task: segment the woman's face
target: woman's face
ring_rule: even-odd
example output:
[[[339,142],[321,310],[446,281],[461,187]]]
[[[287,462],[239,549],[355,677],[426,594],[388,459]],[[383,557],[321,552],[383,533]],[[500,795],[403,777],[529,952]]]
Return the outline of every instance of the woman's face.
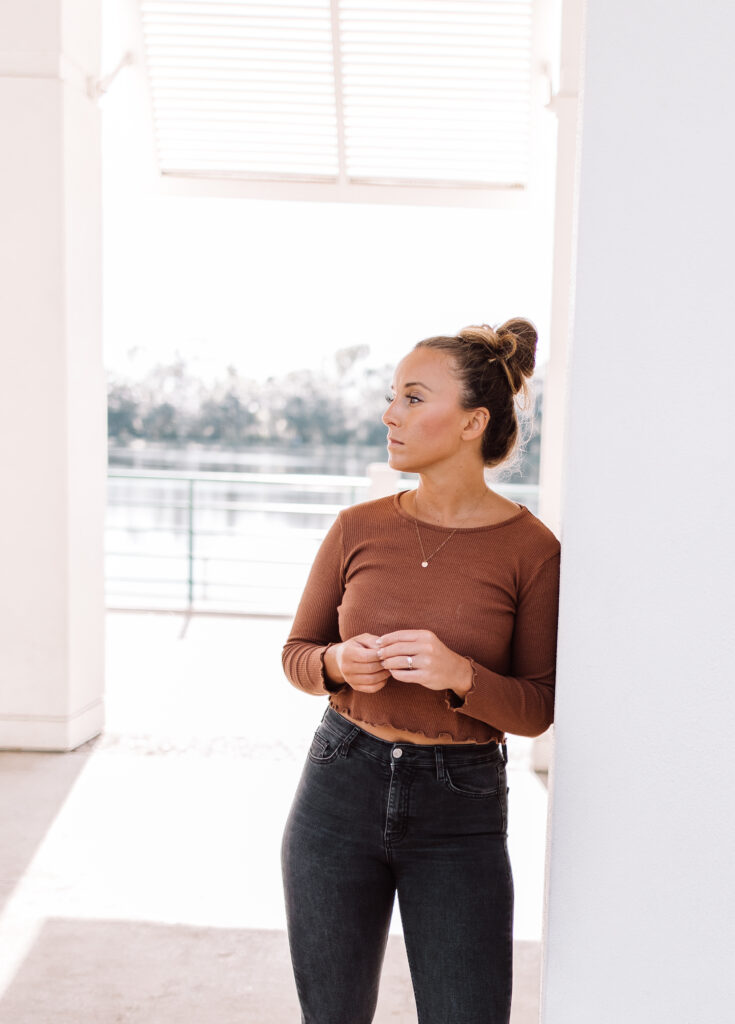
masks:
[[[465,445],[462,433],[473,413],[460,407],[460,384],[451,368],[451,356],[445,351],[420,347],[412,351],[400,361],[396,369],[387,408],[382,418],[388,429],[388,462],[391,467],[404,472],[419,472],[453,458]]]

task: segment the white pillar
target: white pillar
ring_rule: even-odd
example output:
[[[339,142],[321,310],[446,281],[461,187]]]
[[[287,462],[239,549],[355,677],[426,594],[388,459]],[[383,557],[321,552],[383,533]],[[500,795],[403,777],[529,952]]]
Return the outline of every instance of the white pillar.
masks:
[[[575,306],[570,368],[561,543],[562,561],[555,756],[552,774],[551,844],[542,1015],[545,1024],[726,1024],[735,1006],[735,820],[731,812],[735,702],[733,423],[730,391],[734,376],[732,239],[735,235],[735,143],[729,99],[735,91],[735,6],[714,0],[693,4],[685,0],[587,0]]]
[[[579,82],[584,0],[553,0],[553,25],[558,23],[560,42],[558,58],[550,68],[552,94],[546,106],[556,118],[556,171],[554,177],[554,216],[550,334],[550,350],[544,385],[543,426],[541,437],[539,483],[539,518],[559,536],[561,529],[561,496],[566,400],[566,389],[572,304],[575,194],[577,161],[577,137],[579,126]],[[534,771],[549,771],[553,755],[554,725],[533,742],[531,759]]]
[[[543,430],[541,438],[539,492],[539,516],[558,535],[561,528],[561,496],[567,377],[572,313],[576,184],[580,103],[579,86],[584,0],[558,0],[561,43],[557,71],[551,82],[553,93],[547,107],[556,118],[556,158],[552,276],[552,298],[550,324],[550,351],[544,386]]]
[[[106,400],[101,338],[101,287],[100,116],[88,79],[98,76],[100,0],[36,0],[31,4],[16,2],[0,6],[0,121],[3,131],[0,173],[0,286],[4,295],[0,308],[0,482],[0,748],[72,749],[99,732],[103,723],[104,643],[103,535],[106,479]]]

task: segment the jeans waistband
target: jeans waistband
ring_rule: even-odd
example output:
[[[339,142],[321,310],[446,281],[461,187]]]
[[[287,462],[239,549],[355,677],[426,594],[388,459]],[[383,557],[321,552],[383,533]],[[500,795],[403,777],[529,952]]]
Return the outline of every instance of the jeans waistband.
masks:
[[[322,717],[320,725],[343,740],[343,748],[354,746],[388,763],[398,756],[402,763],[430,766],[445,764],[469,764],[502,759],[507,764],[507,746],[494,742],[479,744],[474,743],[418,744],[401,741],[391,741],[375,736],[341,715],[328,704]]]

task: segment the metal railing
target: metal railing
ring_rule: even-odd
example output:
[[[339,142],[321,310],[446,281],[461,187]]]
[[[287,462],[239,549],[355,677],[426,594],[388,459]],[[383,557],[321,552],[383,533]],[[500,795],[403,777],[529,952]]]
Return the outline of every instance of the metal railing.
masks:
[[[108,608],[293,616],[318,545],[341,508],[413,485],[415,477],[386,476],[386,466],[375,464],[365,476],[238,472],[234,473],[110,469],[108,473],[108,502],[106,532],[106,595]],[[538,488],[534,485],[493,485],[495,489],[535,509]]]

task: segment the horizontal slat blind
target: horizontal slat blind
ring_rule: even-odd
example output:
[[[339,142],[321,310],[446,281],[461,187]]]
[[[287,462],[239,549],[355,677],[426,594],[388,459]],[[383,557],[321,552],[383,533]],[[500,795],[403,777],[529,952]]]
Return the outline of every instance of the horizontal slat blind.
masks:
[[[334,180],[338,172],[337,136],[330,6],[329,0],[299,3],[277,0],[261,3],[196,0],[141,2],[144,43],[151,88],[159,164],[162,171],[208,172],[213,176],[246,176]]]
[[[519,187],[528,181],[533,0],[335,0],[334,11],[329,1],[243,3],[236,0],[140,0],[144,43],[151,90],[159,165],[163,172],[215,176],[327,181],[374,182],[380,183]]]
[[[352,179],[399,181],[409,179],[435,183],[523,184],[527,181],[529,136],[532,9],[531,0],[507,0],[503,2],[447,2],[343,0],[340,4],[340,38],[342,54],[347,173]]]

